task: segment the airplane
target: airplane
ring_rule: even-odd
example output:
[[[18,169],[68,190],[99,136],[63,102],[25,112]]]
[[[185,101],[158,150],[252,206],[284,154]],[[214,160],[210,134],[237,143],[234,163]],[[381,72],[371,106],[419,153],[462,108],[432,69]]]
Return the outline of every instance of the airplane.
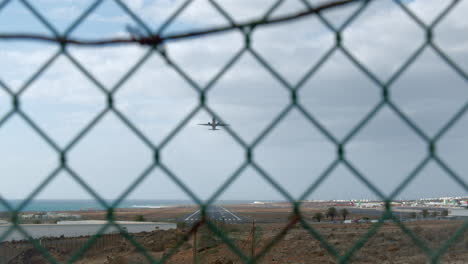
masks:
[[[216,120],[213,116],[212,121],[213,122],[209,122],[205,124],[197,124],[200,125],[207,126],[211,126],[211,129],[208,130],[219,130],[221,129],[216,129],[217,126],[228,126],[227,124],[219,123],[221,122],[216,122]]]

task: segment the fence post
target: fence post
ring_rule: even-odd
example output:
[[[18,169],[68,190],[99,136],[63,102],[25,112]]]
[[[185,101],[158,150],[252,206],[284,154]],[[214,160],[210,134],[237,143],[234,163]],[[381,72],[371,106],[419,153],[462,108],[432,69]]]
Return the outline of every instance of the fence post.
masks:
[[[252,224],[251,237],[251,255],[252,259],[254,258],[255,254],[255,220],[252,220]]]
[[[195,229],[194,233],[193,242],[193,264],[197,264],[198,263],[197,254],[197,235],[198,229]]]

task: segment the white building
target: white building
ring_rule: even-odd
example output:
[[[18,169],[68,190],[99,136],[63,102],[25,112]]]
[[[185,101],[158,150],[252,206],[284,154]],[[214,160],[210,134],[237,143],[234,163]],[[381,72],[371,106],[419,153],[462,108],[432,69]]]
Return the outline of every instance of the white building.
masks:
[[[22,213],[21,218],[26,219],[32,219],[36,216],[33,214],[23,214]]]

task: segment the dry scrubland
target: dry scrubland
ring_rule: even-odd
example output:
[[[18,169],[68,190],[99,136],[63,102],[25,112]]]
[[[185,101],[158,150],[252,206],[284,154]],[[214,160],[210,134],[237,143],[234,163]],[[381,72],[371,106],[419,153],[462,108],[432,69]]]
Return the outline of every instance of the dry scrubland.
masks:
[[[395,224],[387,223],[358,251],[352,259],[352,263],[427,263],[427,259],[408,237]],[[270,252],[265,255],[259,263],[334,263],[334,259],[328,255],[327,251],[301,227],[295,226],[287,234]],[[76,263],[87,263],[92,264],[103,263],[108,264],[147,263],[139,252],[126,240],[120,238],[102,243],[98,247],[92,248]],[[317,224],[313,227],[341,253],[351,247],[369,228],[370,224]],[[226,264],[241,263],[237,256],[203,227],[198,233],[198,254],[200,263],[219,264]],[[440,246],[462,223],[454,221],[423,221],[406,224],[432,248]],[[171,250],[184,236],[184,230],[170,230],[134,234],[135,239],[141,243],[152,256],[159,258]],[[250,251],[250,224],[221,226],[233,240],[247,255]],[[453,246],[441,260],[442,263],[468,263],[468,233]],[[275,223],[271,224],[259,224],[255,236],[257,241],[256,250],[258,251],[274,238],[284,224]],[[193,238],[189,238],[169,260],[168,263],[179,264],[192,263]],[[59,239],[52,239],[46,246],[53,256],[62,261],[66,260],[77,249],[67,248],[60,245],[66,245]],[[47,263],[34,249],[24,251],[9,263],[15,264],[24,263]],[[12,244],[7,246],[16,246]]]

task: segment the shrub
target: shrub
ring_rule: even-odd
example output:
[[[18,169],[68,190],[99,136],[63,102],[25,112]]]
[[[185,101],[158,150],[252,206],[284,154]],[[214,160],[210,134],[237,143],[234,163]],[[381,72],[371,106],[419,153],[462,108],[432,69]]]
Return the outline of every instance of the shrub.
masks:
[[[313,219],[314,219],[318,222],[320,222],[323,217],[323,214],[320,212],[318,212],[314,214]]]
[[[177,225],[177,229],[182,229],[182,230],[186,229],[187,225],[187,223],[183,222],[178,222]]]
[[[137,215],[134,217],[134,221],[141,222],[147,221],[146,220],[143,215]]]
[[[337,211],[335,207],[330,207],[329,209],[328,207],[327,214],[326,212],[327,217],[331,218],[332,222],[333,221],[335,216],[337,216]]]

